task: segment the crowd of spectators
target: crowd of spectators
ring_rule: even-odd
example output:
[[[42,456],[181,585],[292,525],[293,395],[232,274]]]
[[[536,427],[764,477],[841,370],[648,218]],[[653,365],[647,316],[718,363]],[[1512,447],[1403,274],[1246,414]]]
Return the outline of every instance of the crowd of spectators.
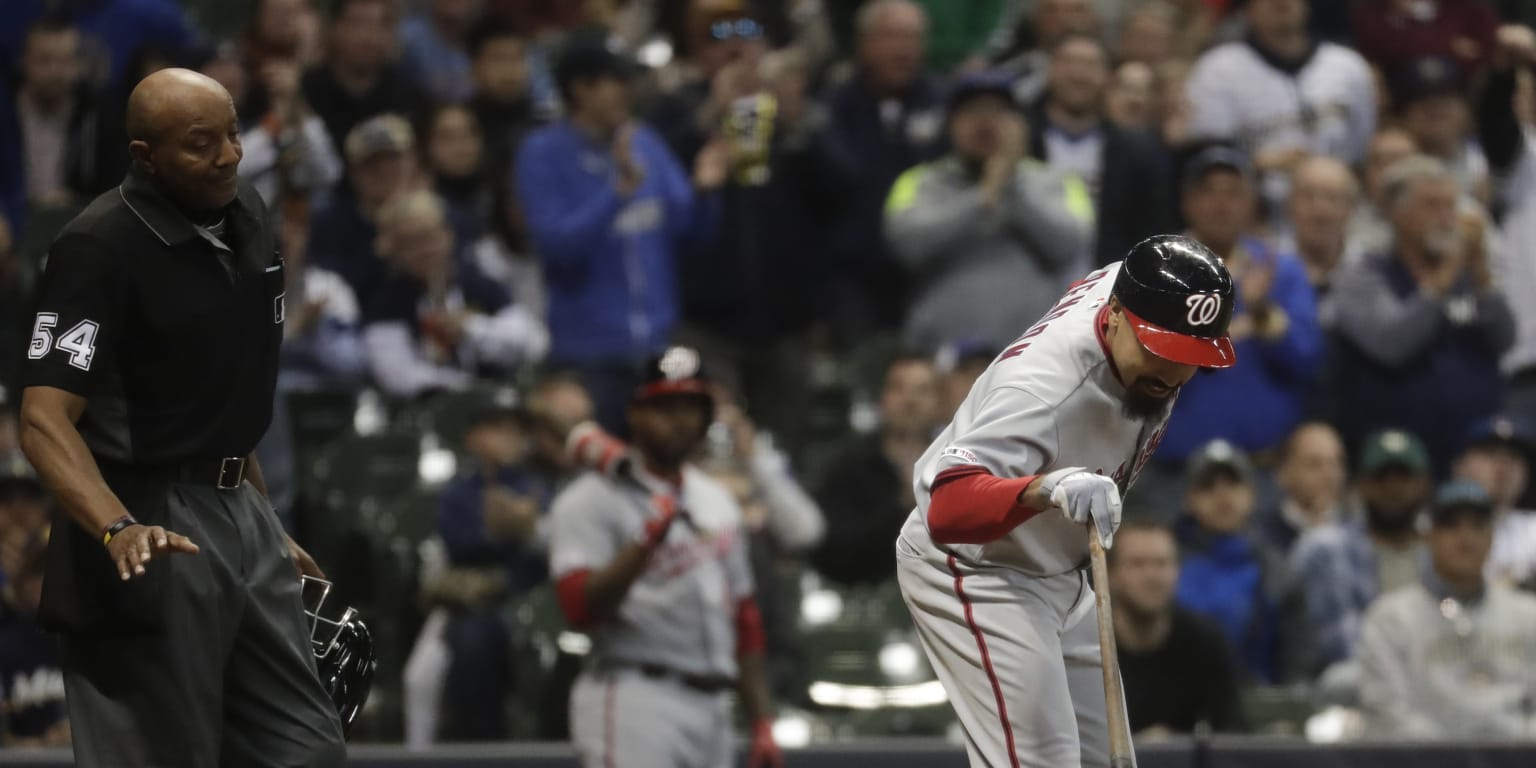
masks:
[[[31,624],[48,532],[46,499],[14,445],[15,365],[32,332],[27,299],[57,228],[126,174],[125,95],[140,76],[169,65],[198,69],[226,85],[241,115],[242,170],[279,223],[288,284],[277,418],[260,451],[275,503],[302,531],[305,440],[286,407],[296,395],[370,393],[396,404],[515,386],[521,398],[478,403],[461,450],[473,459],[439,489],[437,532],[448,561],[421,584],[426,615],[403,670],[407,740],[505,738],[505,700],[517,686],[504,603],[545,583],[545,512],[572,473],[560,429],[590,416],[618,436],[645,361],[675,341],[698,347],[718,385],[718,416],[699,464],[726,482],[747,514],[775,684],[787,702],[802,698],[794,598],[777,590],[784,567],[804,568],[840,590],[874,589],[892,578],[895,534],[914,503],[912,466],[990,360],[1078,278],[1151,234],[1184,232],[1218,253],[1236,280],[1235,367],[1185,385],[1164,440],[1130,496],[1109,573],[1131,716],[1139,735],[1248,727],[1239,690],[1299,685],[1364,712],[1362,733],[1457,738],[1536,734],[1536,551],[1536,491],[1526,487],[1536,428],[1536,4],[1514,0],[624,0],[268,0],[179,4],[170,0],[8,0],[0,5],[0,636],[3,744],[67,743],[60,678],[46,638]],[[811,418],[839,386],[832,429]]]

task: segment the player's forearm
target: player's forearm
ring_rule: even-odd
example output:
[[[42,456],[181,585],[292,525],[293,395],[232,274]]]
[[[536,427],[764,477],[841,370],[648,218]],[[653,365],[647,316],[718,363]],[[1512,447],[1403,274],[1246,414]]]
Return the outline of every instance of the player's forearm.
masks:
[[[1004,479],[995,477],[979,467],[959,467],[942,473],[934,482],[927,514],[928,528],[935,541],[945,544],[978,544],[996,540],[1052,504],[1039,491],[1039,480],[1033,477]]]
[[[739,676],[738,688],[749,722],[754,723],[771,719],[774,715],[770,690],[767,679],[765,659],[763,652],[742,654],[738,659]]]
[[[654,549],[645,543],[636,543],[623,548],[607,567],[591,572],[586,581],[583,591],[587,618],[590,623],[601,623],[615,616],[627,593],[644,570]]]
[[[19,434],[20,446],[42,481],[71,520],[95,537],[128,512],[106,483],[95,461],[74,423],[79,414],[39,405],[32,390],[24,391]]]

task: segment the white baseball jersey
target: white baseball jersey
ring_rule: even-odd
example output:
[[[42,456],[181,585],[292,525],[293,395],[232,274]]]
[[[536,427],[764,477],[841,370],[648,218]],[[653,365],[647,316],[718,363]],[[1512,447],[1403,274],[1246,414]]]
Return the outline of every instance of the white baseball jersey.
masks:
[[[692,522],[680,519],[674,523],[641,574],[628,591],[614,619],[592,629],[594,660],[601,664],[656,665],[685,674],[729,678],[737,676],[735,614],[740,601],[754,592],[739,508],[728,489],[698,469],[684,467],[680,506]],[[575,571],[604,569],[624,546],[643,538],[645,523],[656,513],[649,493],[631,484],[589,472],[558,496],[552,506],[549,539],[552,576],[556,579]],[[643,480],[661,487],[661,483],[637,469]]]
[[[928,542],[927,515],[933,483],[942,472],[956,467],[979,466],[998,478],[1016,478],[1042,474],[1061,467],[1080,466],[1114,477],[1123,494],[1158,444],[1170,409],[1154,420],[1133,419],[1123,412],[1125,389],[1113,368],[1101,327],[1120,265],[1116,263],[1096,271],[1074,285],[1048,313],[999,356],[975,384],[950,423],[918,461],[913,475],[917,505],[902,534],[911,543]],[[967,562],[1007,566],[1035,576],[1059,575],[1081,567],[1088,555],[1088,538],[1083,526],[1058,513],[1047,512],[1034,516],[1002,538],[989,543],[947,545],[947,550]]]

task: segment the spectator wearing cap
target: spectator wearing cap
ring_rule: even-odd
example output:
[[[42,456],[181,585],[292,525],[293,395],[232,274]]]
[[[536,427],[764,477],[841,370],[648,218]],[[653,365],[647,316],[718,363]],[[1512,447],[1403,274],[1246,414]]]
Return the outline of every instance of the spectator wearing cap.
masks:
[[[305,73],[301,82],[304,97],[324,123],[335,145],[342,148],[355,127],[372,117],[386,113],[411,114],[420,102],[419,93],[394,62],[398,21],[395,3],[388,0],[339,0],[333,5],[326,36],[326,57],[324,62]]]
[[[1291,571],[1297,578],[1305,603],[1308,632],[1313,639],[1315,655],[1306,664],[1310,673],[1320,673],[1330,665],[1352,659],[1358,644],[1362,617],[1369,604],[1379,595],[1416,581],[1422,548],[1419,521],[1433,493],[1428,454],[1421,440],[1402,430],[1384,430],[1368,437],[1361,450],[1356,490],[1363,512],[1363,520],[1341,520],[1304,532],[1291,552]]]
[[[1332,421],[1351,445],[1371,430],[1391,426],[1404,427],[1425,439],[1437,473],[1443,475],[1472,422],[1490,417],[1501,404],[1499,358],[1514,342],[1513,316],[1503,294],[1497,289],[1479,235],[1468,236],[1470,222],[1458,214],[1458,183],[1442,162],[1420,155],[1398,163],[1388,173],[1383,194],[1394,232],[1391,251],[1368,256],[1342,273],[1333,288],[1334,350],[1331,360]]]
[[[1344,446],[1336,430],[1324,422],[1310,421],[1297,426],[1281,445],[1275,475],[1280,494],[1278,500],[1261,513],[1258,521],[1259,531],[1272,548],[1289,556],[1300,537],[1308,531],[1351,518],[1351,502],[1346,495],[1347,459]]]
[[[1278,213],[1285,198],[1289,170],[1307,154],[1328,155],[1354,165],[1364,156],[1367,143],[1376,126],[1375,83],[1365,60],[1349,48],[1313,38],[1308,30],[1308,6],[1305,0],[1249,0],[1244,11],[1247,35],[1243,40],[1220,45],[1199,57],[1186,86],[1191,109],[1189,132],[1191,138],[1233,141],[1252,154],[1263,179],[1263,197]]]
[[[1218,376],[1197,376],[1184,386],[1156,457],[1162,467],[1177,466],[1201,446],[1220,437],[1251,453],[1272,450],[1302,420],[1304,402],[1324,351],[1313,291],[1302,264],[1294,256],[1269,249],[1260,239],[1243,234],[1250,225],[1255,203],[1254,172],[1244,155],[1230,148],[1217,144],[1198,153],[1187,166],[1183,188],[1183,210],[1190,227],[1189,234],[1221,257],[1237,286],[1231,334],[1236,350],[1237,364]]]
[[[404,20],[399,26],[400,64],[402,70],[420,92],[434,102],[462,104],[473,94],[474,82],[470,75],[471,63],[467,48],[467,38],[479,15],[478,0],[431,0],[420,13]]]
[[[1429,561],[1415,582],[1382,596],[1371,606],[1363,624],[1359,653],[1361,698],[1368,731],[1376,737],[1422,740],[1455,739],[1472,740],[1526,738],[1536,730],[1532,701],[1536,699],[1536,676],[1530,661],[1536,654],[1536,598],[1483,577],[1496,534],[1493,503],[1478,484],[1454,480],[1437,492],[1426,537]]]
[[[387,114],[368,119],[351,131],[344,146],[347,165],[347,184],[313,217],[307,249],[309,262],[342,276],[359,299],[365,300],[372,295],[386,271],[375,250],[377,214],[384,203],[394,195],[420,184],[420,170],[416,158],[414,133],[409,124],[399,115]]]
[[[414,749],[424,747],[438,739],[483,741],[507,738],[506,699],[515,684],[509,654],[509,629],[500,609],[504,597],[519,597],[548,579],[542,519],[556,490],[529,467],[532,449],[528,412],[514,405],[515,393],[487,391],[468,395],[476,402],[464,440],[464,450],[470,460],[467,470],[449,482],[439,494],[437,530],[448,554],[448,569],[423,584],[424,599],[432,607],[404,669],[407,694],[407,740]]]
[[[1529,476],[1528,458],[1536,443],[1521,424],[1503,415],[1474,426],[1469,441],[1454,465],[1453,474],[1456,478],[1477,482],[1488,495],[1495,514],[1493,547],[1488,559],[1488,579],[1507,585],[1536,587],[1536,513],[1516,507],[1526,490]]]
[[[904,171],[941,155],[945,136],[944,93],[937,81],[923,71],[928,23],[921,7],[908,0],[873,0],[861,6],[856,19],[856,72],[848,81],[832,88],[825,96],[829,122],[817,137],[817,165],[824,196],[838,204],[826,212],[823,251],[829,269],[826,324],[847,347],[864,340],[872,333],[899,328],[908,303],[906,274],[882,233],[883,211],[895,181]]]
[[[1030,109],[1029,154],[1062,173],[1072,174],[1083,181],[1091,199],[1094,223],[1093,255],[1097,267],[1122,259],[1137,241],[1173,230],[1173,184],[1169,181],[1172,161],[1157,139],[1146,133],[1122,128],[1107,120],[1105,109],[1110,72],[1110,54],[1100,39],[1072,33],[1056,43],[1049,60],[1047,88],[1041,101]]]
[[[1179,605],[1216,623],[1236,651],[1239,664],[1248,679],[1263,683],[1277,683],[1287,675],[1282,654],[1297,651],[1294,643],[1281,647],[1281,611],[1295,605],[1284,555],[1274,550],[1252,530],[1255,503],[1254,470],[1247,457],[1229,442],[1218,440],[1205,445],[1189,462],[1185,500],[1185,515],[1174,527],[1181,558],[1177,595]]]
[[[1192,734],[1203,724],[1215,731],[1242,731],[1245,727],[1239,688],[1242,674],[1226,635],[1208,620],[1177,604],[1176,591],[1180,579],[1179,550],[1174,534],[1167,527],[1143,522],[1128,522],[1116,532],[1115,546],[1108,554],[1108,572],[1114,618],[1113,622],[1130,726],[1138,739],[1169,733]]]
[[[1425,57],[1440,57],[1451,62],[1469,77],[1460,84],[1471,85],[1470,77],[1484,67],[1496,49],[1499,16],[1490,3],[1434,0],[1368,0],[1354,4],[1352,24],[1356,48],[1383,72],[1393,72],[1411,61]]]
[[[886,371],[879,402],[881,421],[876,434],[852,436],[835,450],[833,457],[811,484],[812,494],[827,517],[821,545],[809,555],[812,567],[826,579],[847,586],[889,583],[895,576],[896,563],[893,542],[914,505],[912,469],[945,420],[940,410],[938,374],[927,357],[905,356],[894,360]]]
[[[920,286],[907,313],[906,342],[921,348],[932,348],[950,339],[968,336],[1000,348],[1022,333],[1054,304],[1088,253],[1092,203],[1083,181],[1026,158],[1029,126],[1018,113],[1005,78],[979,73],[962,80],[953,91],[947,112],[951,154],[908,170],[893,185],[886,209],[886,235],[896,256],[909,272],[911,285]]]
[[[363,340],[375,382],[388,395],[406,399],[437,390],[463,390],[478,377],[506,377],[519,367],[540,360],[548,346],[548,335],[540,320],[514,302],[504,286],[487,278],[462,256],[463,245],[455,241],[442,200],[429,191],[405,192],[385,203],[379,218],[378,253],[388,271],[363,303]]]
[[[1402,128],[1412,137],[1419,151],[1445,162],[1454,174],[1463,193],[1479,201],[1490,200],[1488,161],[1474,140],[1472,117],[1464,80],[1454,60],[1443,57],[1429,57],[1408,61],[1387,72],[1393,112]]]
[[[630,63],[598,41],[579,38],[568,44],[557,65],[556,76],[566,108],[566,117],[529,135],[519,150],[515,173],[517,192],[532,244],[542,264],[548,299],[551,362],[578,372],[595,401],[599,420],[611,433],[623,434],[625,409],[639,379],[644,361],[665,347],[679,320],[677,252],[685,241],[706,241],[716,233],[720,210],[719,189],[727,173],[723,151],[700,152],[690,177],[653,130],[633,120],[630,111]]]

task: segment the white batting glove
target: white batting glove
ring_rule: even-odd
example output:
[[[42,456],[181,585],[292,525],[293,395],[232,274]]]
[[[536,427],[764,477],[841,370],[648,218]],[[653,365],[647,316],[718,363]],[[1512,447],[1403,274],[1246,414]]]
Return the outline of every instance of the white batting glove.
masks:
[[[593,421],[585,421],[573,427],[566,439],[566,453],[580,466],[589,468],[610,477],[615,477],[627,471],[628,446],[609,434]]]
[[[1061,513],[1073,521],[1082,524],[1093,522],[1104,550],[1111,548],[1114,534],[1121,522],[1122,505],[1118,487],[1110,477],[1088,471],[1082,467],[1068,467],[1051,472],[1040,479],[1040,490]]]

